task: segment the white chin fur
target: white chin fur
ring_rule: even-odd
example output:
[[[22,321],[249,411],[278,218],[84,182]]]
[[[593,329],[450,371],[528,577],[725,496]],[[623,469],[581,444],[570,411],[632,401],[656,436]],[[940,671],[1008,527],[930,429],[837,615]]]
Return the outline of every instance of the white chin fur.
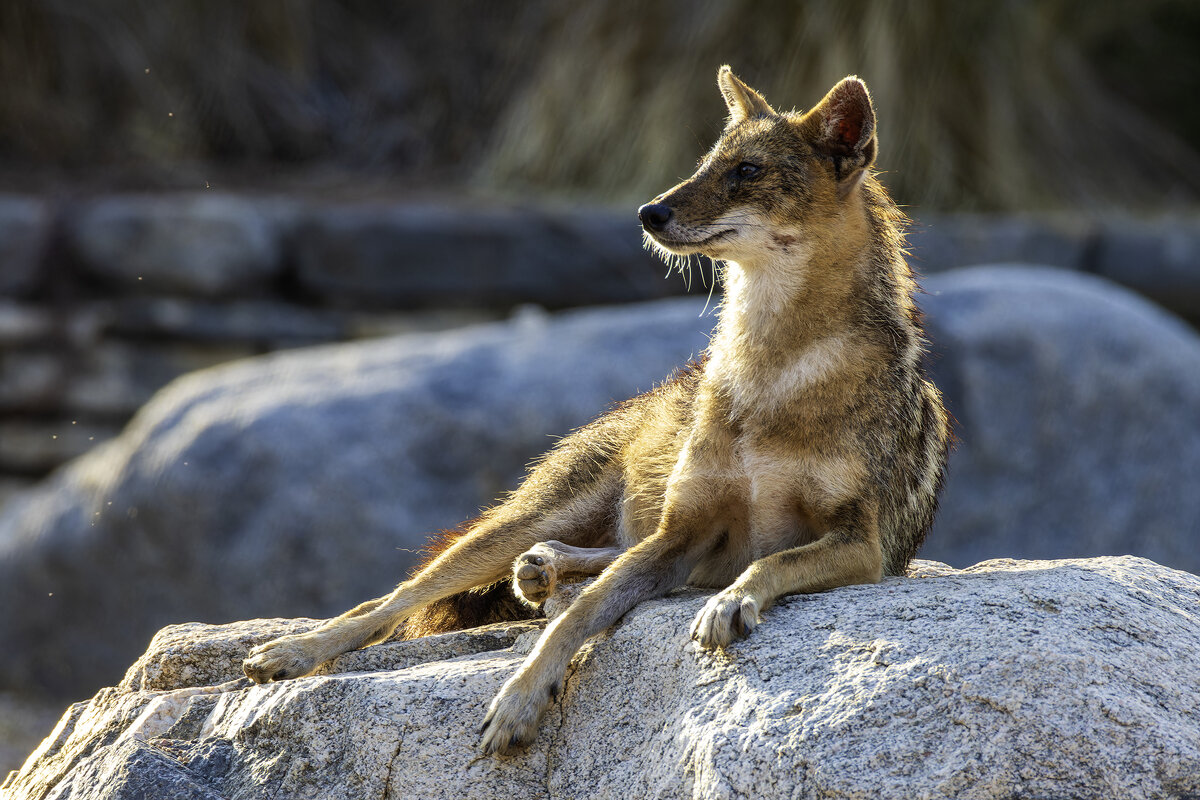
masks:
[[[671,264],[694,255],[703,255],[715,260],[738,260],[741,254],[760,254],[781,249],[780,241],[795,243],[798,239],[798,233],[779,229],[756,210],[742,207],[730,210],[710,222],[695,226],[684,226],[686,230],[674,231],[670,224],[663,233],[672,240],[671,244],[664,243],[647,232],[642,232],[645,245]],[[694,243],[685,241],[685,236],[671,236],[672,232],[683,233],[688,238],[695,238]],[[714,241],[707,241],[712,235],[725,233]]]
[[[677,251],[660,242],[649,233],[643,231],[643,246],[647,249],[655,253],[665,261],[669,262],[674,258],[678,256],[686,257],[691,252]]]

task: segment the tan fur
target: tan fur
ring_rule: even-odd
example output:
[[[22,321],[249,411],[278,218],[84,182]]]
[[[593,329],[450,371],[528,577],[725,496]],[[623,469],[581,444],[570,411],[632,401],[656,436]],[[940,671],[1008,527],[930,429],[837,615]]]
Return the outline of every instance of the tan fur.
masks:
[[[724,133],[693,176],[639,210],[649,243],[669,259],[703,254],[721,263],[727,289],[707,359],[684,369],[653,392],[634,398],[558,443],[511,496],[464,529],[445,549],[388,596],[365,604],[311,631],[256,647],[245,661],[245,673],[258,682],[303,676],[340,653],[384,640],[408,619],[411,633],[438,629],[430,608],[455,620],[454,605],[503,579],[529,604],[540,603],[569,572],[600,575],[548,628],[528,658],[493,701],[482,731],[485,752],[503,752],[533,740],[541,714],[559,690],[567,664],[587,638],[609,626],[636,603],[686,583],[721,589],[699,612],[690,631],[701,647],[725,646],[752,631],[778,596],[819,591],[903,573],[932,522],[946,458],[948,423],[937,391],[921,374],[923,339],[912,295],[917,289],[903,257],[903,218],[870,172],[877,148],[874,113],[865,86],[855,78],[843,79],[811,112],[779,114],[723,66],[717,79],[731,116]]]

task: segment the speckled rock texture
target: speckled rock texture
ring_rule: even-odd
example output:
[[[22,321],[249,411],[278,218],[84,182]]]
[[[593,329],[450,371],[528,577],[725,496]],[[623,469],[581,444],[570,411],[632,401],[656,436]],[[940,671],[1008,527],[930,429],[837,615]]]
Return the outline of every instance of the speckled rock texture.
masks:
[[[706,595],[691,589],[642,605],[583,649],[570,667],[565,693],[543,720],[541,735],[529,749],[512,757],[480,757],[477,730],[487,703],[537,639],[534,623],[383,645],[343,657],[330,674],[258,687],[237,676],[237,660],[249,644],[312,622],[261,620],[224,626],[181,626],[164,630],[122,683],[70,708],[56,730],[3,787],[9,800],[160,797],[212,800],[219,798],[679,798],[1181,798],[1200,794],[1200,578],[1131,556],[1059,561],[989,561],[961,571],[929,561],[916,562],[909,577],[782,600],[749,638],[726,651],[701,652],[685,633]]]

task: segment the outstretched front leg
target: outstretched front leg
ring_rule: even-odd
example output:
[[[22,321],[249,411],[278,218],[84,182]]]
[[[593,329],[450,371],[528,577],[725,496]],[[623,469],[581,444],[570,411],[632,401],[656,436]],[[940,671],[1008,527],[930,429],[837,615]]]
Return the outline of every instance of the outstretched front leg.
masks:
[[[482,746],[485,753],[506,752],[535,739],[539,718],[561,690],[564,673],[572,657],[589,637],[609,627],[634,606],[644,600],[660,596],[683,584],[699,560],[710,548],[722,523],[703,513],[697,514],[704,522],[675,525],[664,522],[656,533],[624,552],[580,596],[564,613],[551,622],[519,670],[509,679],[491,704],[482,728]]]
[[[853,502],[838,510],[832,517],[836,524],[823,536],[812,543],[768,555],[752,563],[729,587],[710,598],[695,619],[691,629],[691,637],[705,648],[724,647],[737,638],[745,638],[758,626],[761,614],[782,595],[817,592],[847,585],[878,582],[882,576],[882,554],[875,516],[859,502]]]

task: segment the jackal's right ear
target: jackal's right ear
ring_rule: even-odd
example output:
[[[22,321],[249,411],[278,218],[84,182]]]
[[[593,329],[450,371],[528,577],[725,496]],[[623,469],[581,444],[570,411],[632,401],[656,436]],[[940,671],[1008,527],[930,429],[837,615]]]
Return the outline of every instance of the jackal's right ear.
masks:
[[[722,65],[718,72],[718,85],[730,112],[729,126],[737,124],[749,118],[761,116],[774,116],[775,112],[758,92],[748,86],[735,76],[728,65]]]
[[[833,161],[836,176],[844,191],[848,191],[860,181],[866,169],[874,163],[877,150],[875,115],[869,93],[864,83],[856,77],[851,76],[844,79],[831,89],[818,105],[806,114],[802,122],[815,150]]]

